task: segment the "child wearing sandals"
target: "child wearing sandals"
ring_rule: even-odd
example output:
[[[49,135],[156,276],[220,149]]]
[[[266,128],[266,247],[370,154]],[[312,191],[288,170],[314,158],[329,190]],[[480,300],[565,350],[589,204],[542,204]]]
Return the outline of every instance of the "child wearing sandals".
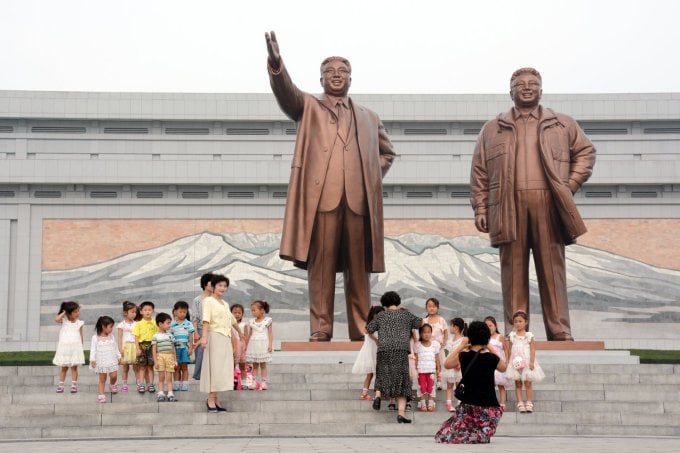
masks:
[[[365,333],[364,338],[364,342],[358,354],[352,369],[352,374],[361,374],[365,375],[362,391],[360,397],[361,400],[373,401],[373,397],[367,393],[375,372],[377,349],[377,334],[371,334]],[[372,306],[368,313],[367,324],[379,313],[385,310],[383,306]]]
[[[508,347],[507,340],[497,329],[497,323],[494,317],[488,315],[484,320],[484,321],[490,331],[491,336],[488,345],[489,349],[497,355],[502,363],[506,363]],[[501,408],[505,411],[507,396],[507,388],[512,386],[512,380],[509,379],[505,373],[497,370],[494,370],[494,378],[495,384],[498,388],[499,392],[499,399]]]
[[[64,393],[64,383],[68,369],[71,368],[71,384],[70,393],[77,393],[78,389],[77,383],[78,377],[78,366],[85,364],[83,345],[83,328],[84,322],[79,320],[80,308],[78,303],[71,301],[65,301],[60,306],[59,311],[54,321],[62,325],[59,334],[59,338],[55,355],[53,359],[53,364],[60,367],[58,385],[56,389],[56,393]]]
[[[174,304],[172,313],[174,318],[171,323],[169,331],[173,338],[175,343],[175,350],[177,365],[174,375],[173,391],[189,391],[189,385],[188,381],[189,377],[188,365],[191,361],[190,357],[194,349],[194,335],[195,329],[190,319],[188,302],[183,301],[179,301]]]
[[[269,313],[270,307],[267,301],[257,300],[251,303],[251,312],[253,316],[248,325],[248,332],[246,336],[246,361],[253,364],[253,373],[254,381],[252,390],[267,390],[267,363],[271,361],[271,357],[273,346],[272,319],[265,315]],[[260,371],[260,382],[257,381],[258,367]]]
[[[238,331],[234,328],[232,328],[231,337],[234,354],[234,360],[236,367],[238,370],[238,376],[235,371],[236,390],[247,390],[248,388],[246,366],[246,348],[245,335],[239,335]],[[246,332],[247,323],[244,319],[244,307],[240,304],[233,304],[229,309],[237,322],[241,332]],[[240,388],[238,383],[240,379]]]
[[[118,334],[117,336],[119,353],[121,354],[122,374],[122,383],[121,392],[125,393],[128,392],[128,378],[130,367],[132,367],[134,376],[139,381],[139,367],[137,363],[137,356],[136,351],[135,338],[132,334],[132,330],[137,321],[141,318],[138,308],[135,304],[125,300],[123,303],[123,320],[116,326]]]
[[[111,394],[118,394],[117,377],[118,367],[121,357],[116,340],[112,334],[114,326],[114,320],[108,316],[100,316],[97,321],[95,328],[96,334],[92,337],[90,353],[90,368],[98,374],[98,393],[97,402],[102,403],[106,403],[106,397],[104,393],[107,375],[110,380],[110,388]]]
[[[158,331],[152,336],[152,350],[154,369],[158,371],[159,379],[159,383],[157,397],[158,402],[166,401],[166,396],[164,392],[164,386],[167,390],[167,401],[172,402],[176,401],[173,391],[173,378],[175,369],[177,365],[177,360],[174,337],[169,332],[172,320],[172,317],[166,313],[159,313],[156,317],[156,323],[158,327]]]
[[[535,352],[534,335],[526,330],[528,323],[528,317],[526,313],[522,311],[518,311],[513,314],[513,330],[509,335],[509,340],[511,344],[510,354],[506,374],[508,378],[515,381],[515,391],[517,403],[517,409],[519,413],[533,412],[533,390],[532,386],[533,382],[540,382],[545,378],[545,374],[538,363],[535,358]],[[526,390],[526,404],[522,399],[522,388],[523,384]]]
[[[420,411],[429,411],[431,412],[435,410],[433,373],[438,376],[440,371],[440,359],[439,361],[440,344],[436,341],[431,339],[432,335],[432,327],[428,324],[422,324],[419,329],[419,340],[415,348],[417,367],[420,398],[418,405]]]
[[[436,341],[442,347],[447,344],[448,338],[448,328],[446,320],[438,313],[440,304],[437,298],[427,298],[425,306],[427,314],[423,321],[432,327],[432,340]],[[437,383],[437,390],[442,390],[441,375],[441,366],[436,377]],[[444,363],[443,350],[440,353],[440,363]]]
[[[154,378],[154,365],[151,342],[154,334],[158,331],[157,322],[153,319],[154,305],[151,301],[143,301],[139,307],[141,318],[137,322],[132,329],[132,334],[135,338],[136,351],[139,367],[139,372],[137,390],[140,394],[146,391],[150,393],[155,393]],[[148,385],[145,387],[145,379]]]
[[[462,318],[457,317],[452,319],[450,325],[450,329],[451,335],[444,349],[444,361],[451,354],[458,353],[466,349],[468,345],[468,340],[466,336],[467,330],[467,325]],[[456,369],[448,369],[444,368],[441,373],[442,384],[446,384],[446,404],[448,413],[455,410],[452,400],[454,386],[461,380],[462,376],[460,368]]]

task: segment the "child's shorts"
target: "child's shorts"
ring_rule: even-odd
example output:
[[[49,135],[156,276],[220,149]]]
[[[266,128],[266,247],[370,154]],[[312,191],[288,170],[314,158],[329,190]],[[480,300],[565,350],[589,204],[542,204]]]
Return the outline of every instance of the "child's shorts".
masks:
[[[191,360],[189,354],[189,350],[187,347],[181,346],[183,347],[177,347],[175,348],[177,360],[178,365],[179,364],[187,364],[191,362]]]
[[[138,360],[136,353],[136,347],[135,343],[124,343],[123,348],[123,354],[121,359],[121,363],[130,365],[131,364],[137,364]]]
[[[153,366],[154,364],[153,356],[152,351],[152,343],[149,341],[145,341],[139,343],[141,351],[141,355],[138,358],[138,364],[144,366]]]
[[[173,353],[163,352],[161,353],[157,353],[157,371],[162,372],[175,372],[176,362]]]

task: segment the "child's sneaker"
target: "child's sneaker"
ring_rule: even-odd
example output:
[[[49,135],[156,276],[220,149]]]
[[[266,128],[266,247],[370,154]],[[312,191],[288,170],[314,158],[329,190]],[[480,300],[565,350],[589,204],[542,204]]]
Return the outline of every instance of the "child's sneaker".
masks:
[[[260,386],[260,389],[263,390],[268,390],[266,381],[263,381]]]
[[[167,397],[167,401],[170,402],[175,402],[176,400],[174,394],[170,393],[169,393]]]
[[[259,382],[255,381],[255,383],[254,390],[258,390],[258,391],[262,390],[261,384]]]
[[[427,407],[427,411],[432,412],[436,411],[435,410],[435,406],[436,404],[434,400],[429,400],[428,403]]]
[[[128,390],[128,386],[127,384],[123,384],[121,388],[121,392],[123,393],[127,393],[129,389]]]
[[[97,401],[99,403],[106,403],[106,396],[102,394],[100,394],[99,396],[98,394]]]
[[[152,383],[147,386],[147,392],[150,393],[154,393],[156,389],[155,390],[155,385]]]
[[[447,411],[450,412],[454,412],[455,410],[454,405],[453,407],[452,401],[447,401],[446,403]]]
[[[146,392],[146,389],[144,384],[140,383],[138,384],[137,385],[137,389],[138,393],[143,394]]]
[[[77,382],[73,381],[70,388],[70,393],[74,394],[78,392],[78,389]]]
[[[425,401],[422,400],[418,402],[418,410],[424,412],[428,411],[427,410],[427,408],[425,404]]]
[[[183,383],[181,386],[180,391],[187,391],[189,390],[189,386],[188,383]]]
[[[110,385],[110,390],[112,394],[117,394],[119,390],[119,389],[117,384],[114,384]]]
[[[162,402],[166,401],[166,397],[164,393],[162,392],[158,392],[157,396],[157,400],[158,402]]]
[[[173,385],[173,391],[180,391],[180,383],[178,382],[174,382]]]
[[[56,393],[64,393],[64,385],[63,383],[59,383],[56,389]]]

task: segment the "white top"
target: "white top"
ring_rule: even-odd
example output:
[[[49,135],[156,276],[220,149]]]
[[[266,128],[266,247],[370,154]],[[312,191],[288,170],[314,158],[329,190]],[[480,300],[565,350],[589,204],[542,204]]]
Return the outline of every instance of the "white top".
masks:
[[[418,360],[417,365],[418,373],[432,373],[436,372],[436,360],[441,348],[440,344],[436,341],[431,341],[430,345],[426,347],[420,341],[416,344],[415,351]]]
[[[268,328],[272,323],[272,318],[266,316],[260,323],[254,318],[249,321],[249,326],[251,330],[251,340],[268,340]]]
[[[84,325],[84,321],[78,319],[74,322],[71,322],[65,315],[62,319],[62,326],[59,333],[59,343],[82,343],[80,328]]]
[[[131,334],[132,329],[136,323],[136,320],[129,323],[125,320],[123,320],[117,324],[116,328],[122,331],[123,339],[123,343],[135,343],[135,337]]]

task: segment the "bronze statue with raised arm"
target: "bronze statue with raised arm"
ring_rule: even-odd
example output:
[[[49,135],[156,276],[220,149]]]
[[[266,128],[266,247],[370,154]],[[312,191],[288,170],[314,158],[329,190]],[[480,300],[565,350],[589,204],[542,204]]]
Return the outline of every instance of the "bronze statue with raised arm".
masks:
[[[320,66],[320,80],[324,93],[318,97],[301,91],[292,81],[282,60],[274,31],[265,34],[268,53],[268,71],[272,90],[282,111],[297,124],[297,136],[291,169],[280,250],[280,257],[308,271],[310,318],[310,341],[330,341],[333,335],[335,281],[337,272],[343,272],[349,336],[352,341],[362,341],[370,302],[370,273],[384,272],[382,181],[395,156],[392,145],[377,114],[355,102],[348,95],[351,79],[351,65],[345,58],[334,56],[325,59]]]
[[[471,202],[475,215],[475,224],[478,230],[489,234],[491,245],[499,248],[503,301],[506,332],[512,330],[512,314],[520,310],[529,314],[529,250],[533,253],[547,339],[554,341],[572,340],[566,285],[565,246],[575,242],[576,238],[586,232],[586,227],[576,208],[573,195],[590,177],[595,161],[595,148],[573,118],[541,106],[542,80],[540,73],[532,68],[522,68],[513,73],[510,82],[510,95],[515,107],[485,124],[480,133],[473,156],[471,172]]]

